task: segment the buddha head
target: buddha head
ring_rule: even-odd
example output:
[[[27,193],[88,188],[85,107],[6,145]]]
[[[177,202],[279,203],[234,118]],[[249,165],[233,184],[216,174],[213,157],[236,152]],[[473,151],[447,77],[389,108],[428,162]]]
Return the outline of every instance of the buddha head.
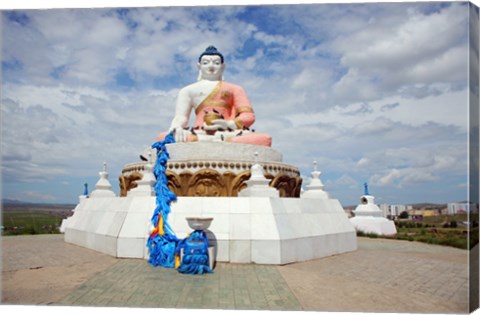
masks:
[[[198,81],[203,79],[208,80],[223,80],[223,72],[225,67],[223,55],[213,46],[209,46],[199,57],[198,63],[199,75]]]

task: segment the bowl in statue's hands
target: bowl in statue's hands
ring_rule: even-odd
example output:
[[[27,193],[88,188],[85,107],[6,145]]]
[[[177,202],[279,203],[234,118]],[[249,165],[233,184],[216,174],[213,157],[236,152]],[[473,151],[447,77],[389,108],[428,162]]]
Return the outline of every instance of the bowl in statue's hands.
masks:
[[[221,115],[217,113],[212,112],[210,113],[205,114],[204,119],[204,121],[206,125],[211,125],[215,124],[212,122],[215,120],[222,119],[222,117]]]

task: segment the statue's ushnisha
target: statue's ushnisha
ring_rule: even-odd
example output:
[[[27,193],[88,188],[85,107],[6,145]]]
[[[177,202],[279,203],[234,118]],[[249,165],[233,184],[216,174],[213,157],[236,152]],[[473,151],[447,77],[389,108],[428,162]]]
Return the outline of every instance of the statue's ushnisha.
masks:
[[[181,89],[178,95],[175,114],[168,132],[175,132],[175,142],[210,141],[223,141],[237,143],[271,146],[272,140],[271,136],[264,133],[252,132],[249,128],[255,121],[254,111],[243,88],[237,85],[223,81],[223,72],[225,68],[224,57],[215,47],[209,46],[199,57],[198,67],[200,72],[198,81]],[[196,115],[194,126],[189,129],[187,125],[192,109]],[[163,132],[157,136],[157,141],[163,140],[167,132]]]

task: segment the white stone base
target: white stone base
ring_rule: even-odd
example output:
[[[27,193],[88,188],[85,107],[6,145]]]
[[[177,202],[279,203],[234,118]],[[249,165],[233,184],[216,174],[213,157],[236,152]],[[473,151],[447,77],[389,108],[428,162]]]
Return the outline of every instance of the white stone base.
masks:
[[[373,233],[379,235],[395,235],[397,232],[394,222],[385,218],[381,217],[367,216],[359,216],[357,217],[350,218],[350,221],[354,226],[356,230],[361,231],[365,233]]]
[[[178,237],[183,238],[192,231],[185,218],[190,217],[212,217],[213,221],[207,232],[210,244],[215,246],[215,260],[224,262],[270,264],[283,264],[314,259],[357,250],[356,231],[337,200],[331,199],[321,200],[313,199],[262,197],[180,197],[172,206],[168,221]],[[81,200],[73,216],[65,220],[63,224],[65,232],[65,241],[117,257],[148,258],[147,242],[151,217],[155,208],[155,197],[140,196],[109,198],[90,198]]]

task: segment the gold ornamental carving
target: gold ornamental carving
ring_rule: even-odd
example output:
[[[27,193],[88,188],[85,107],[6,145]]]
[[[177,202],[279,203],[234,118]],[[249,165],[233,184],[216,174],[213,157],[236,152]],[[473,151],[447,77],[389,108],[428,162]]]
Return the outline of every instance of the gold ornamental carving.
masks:
[[[236,197],[240,191],[247,187],[246,183],[251,175],[250,171],[244,171],[237,174],[229,171],[224,172],[223,174],[213,169],[206,168],[195,172],[185,171],[180,173],[176,173],[170,170],[166,171],[169,189],[177,196],[214,197]],[[270,180],[269,186],[276,188],[279,192],[280,197],[289,197],[296,198],[300,197],[302,178],[299,176],[291,176],[284,173],[280,173],[275,176],[266,172],[265,177]],[[130,189],[137,187],[136,181],[142,179],[142,174],[137,172],[127,176],[120,176],[120,196],[124,197]]]
[[[204,197],[215,197],[226,196],[228,195],[225,181],[223,177],[219,172],[210,169],[206,169],[195,173],[190,177],[188,181],[187,192],[187,196]]]
[[[169,189],[178,196],[191,196],[214,197],[231,197],[238,196],[238,192],[247,186],[245,182],[250,176],[250,172],[246,171],[236,174],[228,171],[222,174],[212,169],[203,169],[194,173],[187,171],[178,174],[168,170],[166,172]]]
[[[280,197],[300,197],[302,179],[300,176],[294,177],[284,174],[279,174],[274,177],[266,175],[267,178],[272,178],[270,185],[278,190]]]
[[[127,196],[128,191],[137,187],[137,181],[141,179],[142,179],[143,175],[139,172],[135,172],[127,176],[120,176],[119,178],[120,192],[120,197],[124,197]]]
[[[191,196],[214,197],[236,197],[240,191],[247,187],[246,181],[251,177],[250,171],[244,171],[237,174],[228,171],[222,174],[212,169],[203,169],[194,173],[187,171],[178,174],[171,171],[166,172],[169,188],[178,196]],[[299,197],[300,195],[302,180],[300,176],[293,177],[286,174],[277,174],[276,176],[266,173],[266,178],[270,180],[270,185],[278,190],[281,197]]]

